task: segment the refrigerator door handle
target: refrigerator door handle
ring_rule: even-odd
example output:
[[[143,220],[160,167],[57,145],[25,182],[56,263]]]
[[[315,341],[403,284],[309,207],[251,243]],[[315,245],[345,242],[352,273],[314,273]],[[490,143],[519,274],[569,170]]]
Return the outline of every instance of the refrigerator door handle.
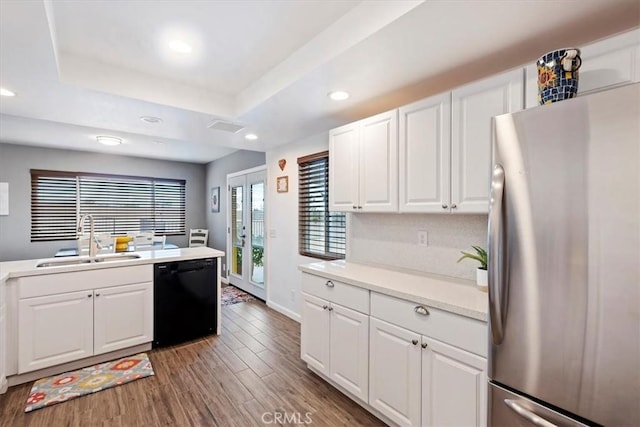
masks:
[[[504,399],[504,403],[512,410],[522,417],[528,420],[534,425],[538,427],[557,427],[557,425],[552,423],[536,414],[525,408],[519,404],[515,401],[510,399]]]
[[[504,335],[504,304],[503,300],[506,298],[503,280],[504,280],[504,251],[503,244],[504,240],[503,236],[504,232],[503,227],[503,200],[505,180],[505,175],[503,167],[498,164],[493,169],[491,185],[490,206],[488,234],[488,271],[490,323],[492,334],[493,344],[498,345],[502,342]]]

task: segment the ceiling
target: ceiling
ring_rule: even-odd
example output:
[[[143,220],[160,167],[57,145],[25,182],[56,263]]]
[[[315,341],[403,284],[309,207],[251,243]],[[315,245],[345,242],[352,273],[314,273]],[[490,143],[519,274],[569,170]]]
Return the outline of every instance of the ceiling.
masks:
[[[142,0],[118,1],[0,0],[0,85],[17,93],[15,98],[0,97],[0,138],[2,142],[205,163],[242,149],[264,151],[378,112],[395,107],[447,89],[531,61],[547,51],[569,45],[580,45],[640,25],[640,3],[636,0],[546,0],[306,1],[152,1]],[[236,133],[210,129],[208,125],[219,118],[245,127]],[[97,134],[121,137],[125,143],[115,147],[102,146],[94,141]],[[349,91],[352,97],[340,102],[328,100],[327,93],[338,88]],[[190,44],[190,53],[173,52],[168,45],[176,39]],[[161,118],[163,122],[152,124],[140,120],[141,115]],[[244,139],[249,131],[260,136],[255,142]]]

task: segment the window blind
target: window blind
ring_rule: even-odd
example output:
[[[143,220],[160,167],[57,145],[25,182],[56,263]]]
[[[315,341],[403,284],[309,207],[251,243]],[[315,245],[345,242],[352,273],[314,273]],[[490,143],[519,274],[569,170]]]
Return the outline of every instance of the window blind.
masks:
[[[329,172],[328,151],[298,158],[299,178],[299,254],[327,260],[341,259],[345,258],[346,238],[346,218],[344,213],[338,212],[332,212],[328,211],[329,193]]]
[[[145,231],[153,231],[160,235],[185,234],[185,181],[168,179],[69,172],[31,170],[31,194],[32,214],[31,241],[62,240],[75,239],[77,232],[77,220],[85,214],[92,214],[96,232],[106,232],[114,234],[124,234]]]

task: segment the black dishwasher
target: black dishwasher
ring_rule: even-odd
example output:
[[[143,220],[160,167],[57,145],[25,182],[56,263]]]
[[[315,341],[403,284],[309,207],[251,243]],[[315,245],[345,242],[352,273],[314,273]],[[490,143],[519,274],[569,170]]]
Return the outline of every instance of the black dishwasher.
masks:
[[[154,335],[153,348],[162,347],[179,343],[215,333],[217,324],[217,260],[211,258],[154,264]]]

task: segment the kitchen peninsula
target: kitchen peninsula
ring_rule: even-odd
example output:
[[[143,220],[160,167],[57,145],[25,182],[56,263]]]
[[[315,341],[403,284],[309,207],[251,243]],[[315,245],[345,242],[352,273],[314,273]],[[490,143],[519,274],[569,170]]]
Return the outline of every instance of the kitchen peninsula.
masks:
[[[39,259],[4,262],[0,263],[0,391],[5,392],[5,387],[151,349],[154,333],[154,267],[159,264],[211,259],[216,268],[216,308],[220,312],[220,259],[225,252],[205,247],[160,250],[108,255],[92,259],[86,256],[51,259]],[[220,319],[218,315],[215,333],[220,333]]]

